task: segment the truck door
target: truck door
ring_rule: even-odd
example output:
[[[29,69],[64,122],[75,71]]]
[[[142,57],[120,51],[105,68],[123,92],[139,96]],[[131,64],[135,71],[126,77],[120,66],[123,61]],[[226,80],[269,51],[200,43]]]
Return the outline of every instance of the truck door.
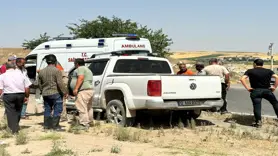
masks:
[[[109,60],[110,59],[96,59],[98,60],[93,60],[89,65],[88,63],[88,68],[92,71],[93,75],[93,82],[94,92],[93,103],[93,107],[100,107],[101,105],[101,101],[100,103],[101,97],[101,88],[104,74],[105,68]]]

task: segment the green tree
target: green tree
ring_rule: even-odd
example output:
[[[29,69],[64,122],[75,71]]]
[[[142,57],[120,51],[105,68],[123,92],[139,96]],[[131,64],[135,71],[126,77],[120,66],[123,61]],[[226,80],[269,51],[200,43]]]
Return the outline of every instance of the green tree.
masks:
[[[91,21],[82,19],[80,20],[80,24],[73,23],[68,25],[67,27],[70,31],[71,34],[78,38],[107,38],[112,36],[112,34],[123,33],[133,33],[138,34],[140,38],[141,37],[149,39],[154,53],[158,53],[158,55],[162,57],[166,57],[170,55],[169,48],[169,46],[173,43],[171,37],[170,39],[167,35],[163,33],[162,29],[157,30],[153,30],[149,28],[146,26],[141,25],[136,22],[132,22],[129,18],[129,20],[123,20],[117,17],[113,16],[112,19],[102,16],[98,16],[97,19]]]
[[[24,44],[23,42],[22,47],[24,47],[24,48],[32,50],[36,48],[36,47],[42,43],[46,42],[50,40],[50,36],[48,36],[46,32],[44,34],[40,34],[40,37],[36,39],[35,38],[31,40],[24,40]]]
[[[51,37],[46,34],[48,33],[43,33],[45,34],[40,34],[40,37],[36,39],[28,40],[24,40],[26,41],[22,44],[22,48],[23,47],[27,49],[33,50],[34,49],[39,45],[52,39],[58,38],[64,35],[62,34],[61,34],[54,38],[51,38]]]

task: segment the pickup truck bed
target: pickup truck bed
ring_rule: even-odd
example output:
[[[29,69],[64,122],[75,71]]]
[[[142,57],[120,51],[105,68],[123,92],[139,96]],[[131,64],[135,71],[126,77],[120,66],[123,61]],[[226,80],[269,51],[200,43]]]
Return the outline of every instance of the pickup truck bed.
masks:
[[[133,101],[133,105],[129,105],[129,109],[133,110],[140,109],[171,109],[178,110],[203,109],[209,109],[213,107],[220,107],[223,105],[223,101],[221,99],[221,87],[220,78],[217,76],[194,76],[172,75],[162,75],[158,76],[154,74],[142,75],[137,74],[133,75],[127,74],[129,75],[111,75],[107,76],[108,80],[112,80],[113,84],[118,84],[127,85],[131,91]],[[157,88],[158,94],[152,93]]]

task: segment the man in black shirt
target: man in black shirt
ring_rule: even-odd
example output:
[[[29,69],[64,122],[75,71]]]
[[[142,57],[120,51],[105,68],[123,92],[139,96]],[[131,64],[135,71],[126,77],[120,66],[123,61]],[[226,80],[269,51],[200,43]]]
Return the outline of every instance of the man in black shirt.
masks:
[[[269,101],[272,105],[277,116],[278,118],[278,102],[274,94],[273,93],[277,87],[278,85],[278,77],[272,70],[263,68],[264,61],[261,59],[256,59],[253,64],[254,68],[252,69],[248,69],[242,77],[241,82],[246,89],[250,92],[250,97],[252,101],[253,105],[253,109],[255,118],[255,122],[254,126],[259,127],[261,127],[262,124],[261,119],[261,103],[262,99],[265,99]],[[270,86],[271,80],[271,78],[276,78],[274,86]],[[246,80],[248,77],[250,82],[250,87],[247,85]]]

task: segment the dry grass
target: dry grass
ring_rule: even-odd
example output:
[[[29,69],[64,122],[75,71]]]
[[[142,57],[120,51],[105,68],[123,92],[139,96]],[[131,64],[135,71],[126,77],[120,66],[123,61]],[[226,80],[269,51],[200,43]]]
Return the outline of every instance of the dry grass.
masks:
[[[76,153],[74,152],[70,149],[65,149],[62,147],[62,143],[58,141],[53,141],[53,145],[51,151],[44,156],[76,156]]]
[[[25,150],[20,153],[23,154],[31,154],[33,152],[31,151],[27,148]]]
[[[0,156],[11,156],[11,153],[10,155],[6,149],[6,146],[1,145],[0,148]]]
[[[211,55],[215,54],[219,54],[223,55],[219,57],[234,57],[238,56],[239,57],[250,56],[264,58],[269,58],[269,56],[267,56],[267,53],[253,52],[225,52],[207,51],[186,51],[182,52],[174,52],[173,55],[170,56],[175,59],[188,58],[199,57]],[[278,55],[274,55],[274,59],[276,60],[278,59]]]
[[[218,113],[203,112],[199,120],[190,120],[178,119],[170,129],[168,121],[161,125],[157,125],[155,119],[151,127],[148,126],[148,122],[139,124],[137,127],[121,127],[105,123],[101,121],[96,124],[87,131],[77,134],[65,132],[43,132],[42,127],[37,124],[44,120],[42,116],[33,117],[32,120],[22,120],[21,124],[30,126],[30,128],[26,128],[22,134],[17,136],[11,136],[7,138],[1,138],[7,145],[0,148],[0,154],[5,153],[12,155],[44,155],[48,156],[79,155],[102,155],[107,156],[112,154],[115,155],[156,155],[164,156],[173,155],[179,156],[204,155],[229,155],[233,156],[248,155],[277,155],[278,151],[278,129],[277,131],[278,122],[272,119],[266,118],[263,119],[263,127],[259,129],[248,126],[253,120],[252,116],[234,115],[221,115]],[[67,130],[71,127],[66,123],[61,123]],[[2,124],[3,128],[1,134],[5,132],[5,124]],[[51,149],[41,147],[52,147]],[[21,142],[19,147],[18,142]]]
[[[0,48],[0,64],[2,64],[6,62],[9,56],[14,55],[16,55],[18,57],[24,57],[31,51],[29,50],[25,50],[22,48]]]
[[[72,133],[63,133],[63,137],[58,133],[42,133],[38,139],[34,139],[34,137],[38,138],[38,135],[34,135],[30,139],[36,142],[35,144],[40,144],[39,142],[54,140],[52,148],[45,156],[75,155],[94,155],[92,154],[107,155],[110,153],[122,155],[131,155],[126,151],[132,148],[133,155],[149,155],[153,153],[157,155],[237,155],[241,155],[243,150],[245,155],[257,155],[265,153],[270,155],[278,151],[275,147],[278,146],[278,130],[276,130],[276,121],[269,119],[264,119],[264,127],[261,129],[257,129],[250,127],[242,126],[243,121],[248,122],[252,118],[232,115],[221,115],[217,113],[203,113],[201,119],[205,119],[204,121],[196,120],[185,120],[185,123],[180,119],[176,127],[171,128],[157,127],[151,127],[143,130],[140,126],[136,127],[121,127],[110,124],[103,123],[99,123],[98,126],[92,127],[88,132],[84,132],[77,135]],[[75,136],[84,144],[76,149],[77,148],[66,147],[73,143],[68,142],[69,138]],[[21,152],[21,154],[32,151],[31,154],[35,154],[30,141],[27,150]],[[81,153],[81,146],[89,146],[88,147],[87,151],[83,149],[83,154]],[[216,125],[212,125],[206,122],[206,120],[213,122]],[[86,139],[91,140],[91,145],[87,144]],[[62,145],[61,138],[63,138],[65,146]],[[79,146],[79,144],[75,142],[74,146]],[[142,150],[148,148],[148,151]],[[226,120],[230,122],[222,122]],[[104,140],[102,141],[94,141],[97,140]]]
[[[28,143],[28,133],[24,131],[21,131],[16,135],[16,139],[15,144],[18,145],[24,145]]]
[[[119,154],[121,151],[121,147],[118,145],[113,145],[111,148],[110,152],[112,153]]]
[[[63,136],[61,134],[53,132],[49,132],[51,133],[44,134],[37,139],[42,141],[43,140],[58,140],[63,139]]]

